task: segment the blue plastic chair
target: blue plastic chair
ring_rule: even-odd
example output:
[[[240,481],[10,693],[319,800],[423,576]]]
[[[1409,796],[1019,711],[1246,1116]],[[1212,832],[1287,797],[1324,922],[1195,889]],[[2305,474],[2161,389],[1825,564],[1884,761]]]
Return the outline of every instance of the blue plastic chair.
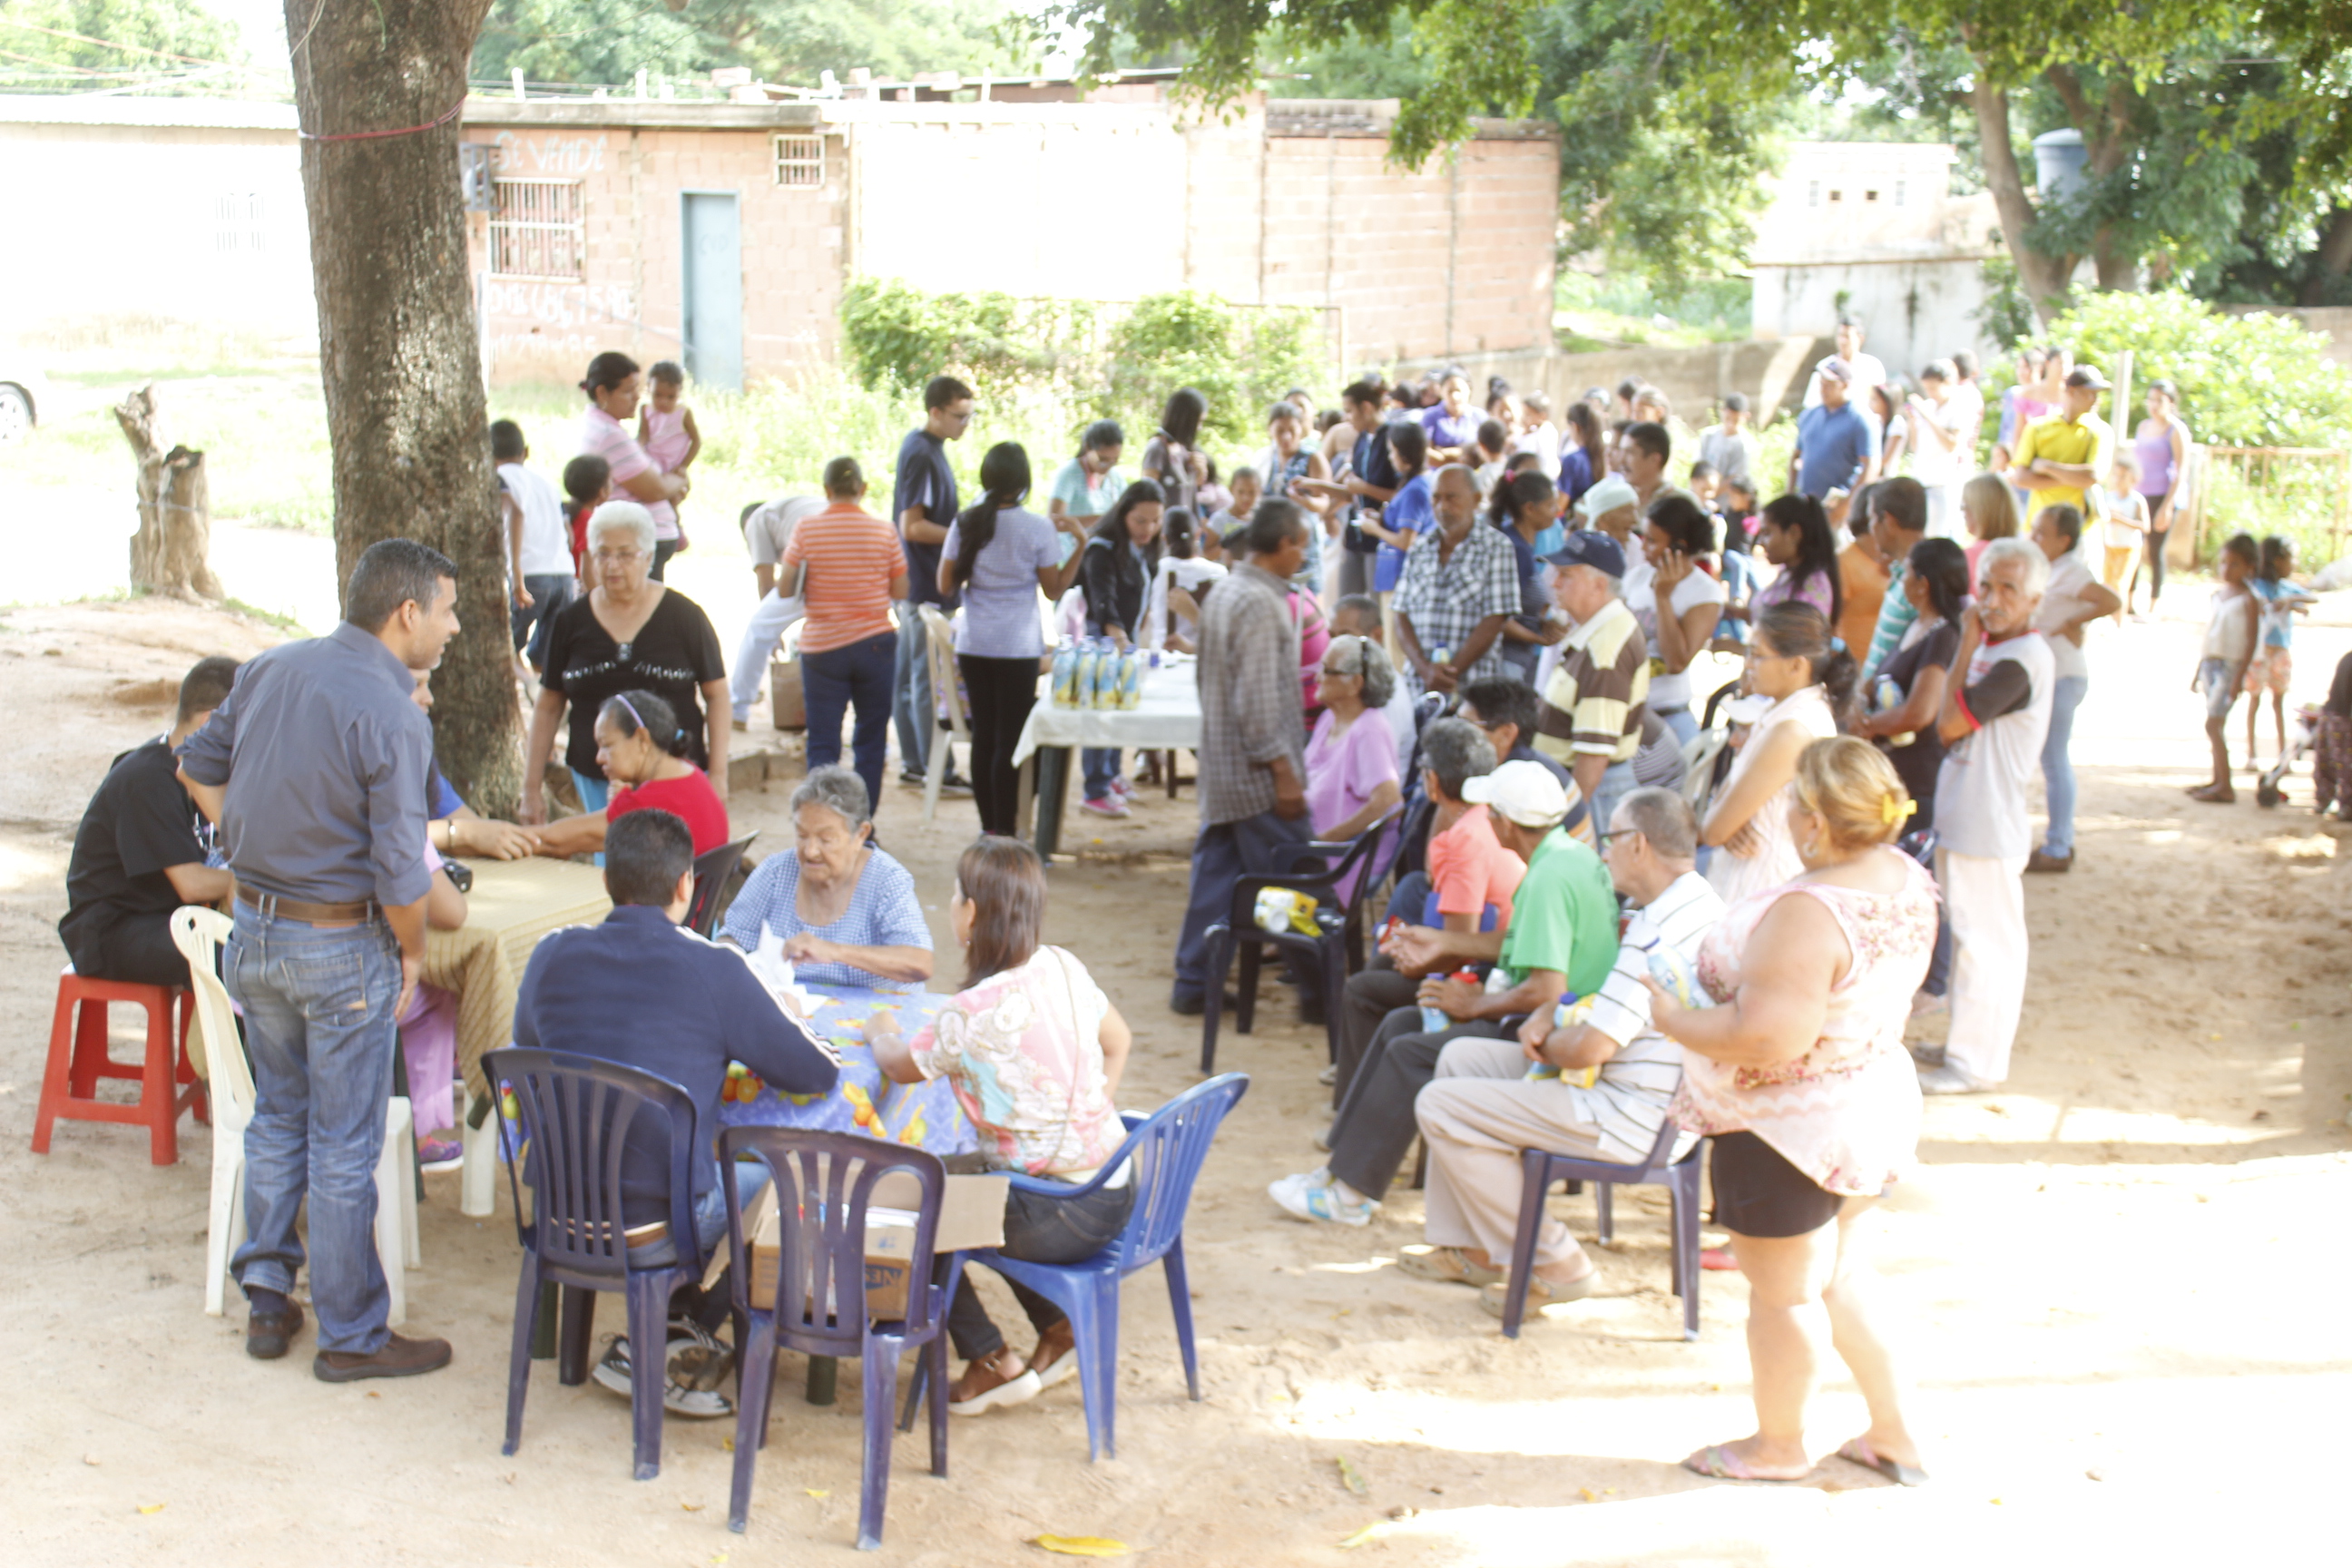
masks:
[[[1673,1148],[1682,1131],[1669,1115],[1646,1161],[1641,1166],[1529,1149],[1523,1151],[1523,1190],[1507,1288],[1503,1333],[1517,1339],[1523,1322],[1535,1249],[1545,1211],[1545,1194],[1551,1181],[1561,1177],[1595,1184],[1598,1241],[1604,1247],[1613,1240],[1612,1187],[1619,1184],[1664,1184],[1670,1191],[1673,1289],[1682,1300],[1685,1341],[1698,1338],[1700,1257],[1699,1237],[1701,1139],[1681,1161],[1673,1160]]]
[[[997,1248],[976,1249],[964,1256],[1035,1290],[1063,1309],[1072,1324],[1088,1432],[1090,1463],[1101,1453],[1116,1458],[1115,1434],[1119,1293],[1125,1277],[1162,1260],[1191,1400],[1202,1399],[1181,1239],[1191,1193],[1219,1126],[1250,1086],[1247,1075],[1229,1072],[1196,1085],[1146,1117],[1125,1116],[1130,1134],[1093,1181],[1081,1187],[1016,1174],[1010,1179],[1017,1188],[1071,1199],[1092,1192],[1131,1158],[1135,1205],[1123,1234],[1093,1257],[1075,1264],[1049,1265],[1006,1258]],[[944,1358],[936,1375],[945,1380]]]
[[[720,1135],[721,1163],[752,1156],[771,1169],[781,1223],[775,1293],[769,1310],[750,1304],[751,1268],[740,1196],[730,1183],[727,1194],[733,1296],[741,1320],[738,1419],[730,1516],[730,1530],[745,1531],[758,1452],[766,1446],[778,1347],[811,1355],[863,1360],[865,1452],[857,1545],[861,1551],[880,1548],[887,1496],[898,1366],[905,1349],[920,1349],[917,1396],[926,1370],[930,1373],[931,1473],[947,1476],[947,1345],[943,1319],[961,1271],[952,1261],[941,1283],[932,1283],[935,1235],[946,1176],[940,1159],[926,1151],[856,1134],[763,1126],[739,1126]],[[922,1188],[909,1258],[908,1314],[901,1321],[869,1322],[866,1299],[865,1238],[873,1190],[891,1172],[908,1173]]]
[[[1205,928],[1206,968],[1201,1072],[1213,1073],[1222,1016],[1223,978],[1237,951],[1239,955],[1236,1029],[1244,1035],[1252,1032],[1258,973],[1265,943],[1299,953],[1321,971],[1329,1060],[1339,1059],[1340,1032],[1344,1027],[1344,998],[1351,946],[1360,951],[1359,915],[1370,889],[1387,879],[1402,842],[1400,807],[1393,807],[1352,842],[1307,842],[1281,847],[1276,864],[1267,873],[1244,875],[1236,881],[1228,915]],[[1256,924],[1255,902],[1260,891],[1271,888],[1289,889],[1317,898],[1317,934],[1267,931]],[[1336,902],[1339,884],[1360,871],[1346,904]]]
[[[666,1382],[668,1304],[675,1289],[699,1279],[705,1268],[693,1225],[690,1165],[698,1117],[685,1089],[659,1076],[608,1060],[558,1051],[509,1047],[486,1053],[481,1063],[495,1089],[511,1091],[518,1105],[535,1202],[526,1222],[519,1161],[507,1163],[523,1258],[516,1299],[504,1455],[519,1450],[535,1324],[545,1283],[562,1287],[558,1382],[571,1387],[586,1381],[596,1292],[625,1293],[631,1354],[635,1478],[648,1480],[659,1473]],[[624,1148],[641,1118],[660,1129],[669,1168],[667,1234],[632,1247],[621,1200]]]

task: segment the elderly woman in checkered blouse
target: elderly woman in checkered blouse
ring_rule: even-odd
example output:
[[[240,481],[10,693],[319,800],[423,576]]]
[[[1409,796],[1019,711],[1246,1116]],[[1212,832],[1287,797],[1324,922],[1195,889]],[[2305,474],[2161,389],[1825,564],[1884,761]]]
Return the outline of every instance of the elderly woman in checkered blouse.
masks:
[[[933,972],[932,938],[910,875],[900,863],[872,843],[871,804],[863,779],[849,767],[831,765],[814,769],[791,797],[795,840],[793,853],[772,855],[756,868],[727,912],[722,935],[748,952],[761,945],[772,932],[783,938],[783,956],[795,965],[795,978],[803,983],[858,987],[908,994],[919,992]]]

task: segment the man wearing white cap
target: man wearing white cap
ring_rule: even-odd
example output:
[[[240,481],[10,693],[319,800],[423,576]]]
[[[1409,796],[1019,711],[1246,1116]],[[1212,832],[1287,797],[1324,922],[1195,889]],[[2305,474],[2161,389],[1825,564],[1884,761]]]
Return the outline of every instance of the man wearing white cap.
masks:
[[[1487,807],[1496,839],[1528,864],[1507,927],[1497,933],[1414,929],[1412,950],[1393,952],[1399,966],[1425,972],[1415,1005],[1394,1010],[1375,1033],[1331,1129],[1328,1166],[1273,1183],[1268,1193],[1284,1210],[1300,1219],[1367,1225],[1416,1135],[1413,1105],[1447,1041],[1465,1037],[1505,1038],[1499,1019],[1523,1014],[1539,1040],[1562,994],[1591,994],[1606,980],[1617,951],[1616,903],[1607,870],[1596,854],[1562,830],[1568,796],[1555,777],[1537,763],[1515,762],[1464,782],[1464,799]],[[1495,969],[1484,986],[1440,976],[1462,965],[1492,963]],[[1444,1014],[1447,1026],[1428,1031],[1423,1008]]]

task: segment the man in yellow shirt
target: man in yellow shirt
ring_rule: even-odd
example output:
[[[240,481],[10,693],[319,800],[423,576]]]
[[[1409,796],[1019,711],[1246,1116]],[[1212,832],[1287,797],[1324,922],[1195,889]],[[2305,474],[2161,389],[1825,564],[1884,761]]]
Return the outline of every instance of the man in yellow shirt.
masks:
[[[2021,435],[2007,482],[2032,493],[2030,510],[2037,515],[2042,507],[2063,503],[2084,510],[2086,490],[2100,482],[2112,444],[2111,427],[2094,412],[2109,384],[2095,366],[2080,366],[2070,373],[2063,381],[2060,412],[2032,422]]]

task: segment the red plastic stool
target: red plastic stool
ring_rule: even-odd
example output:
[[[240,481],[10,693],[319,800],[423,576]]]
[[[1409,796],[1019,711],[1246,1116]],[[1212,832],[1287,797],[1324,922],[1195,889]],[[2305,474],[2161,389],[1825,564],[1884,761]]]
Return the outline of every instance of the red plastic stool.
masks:
[[[150,1130],[152,1164],[168,1165],[177,1162],[176,1125],[181,1111],[192,1109],[198,1121],[209,1125],[209,1100],[187,1055],[186,1041],[194,1012],[192,994],[187,989],[82,978],[68,964],[62,973],[32,1145],[35,1153],[47,1153],[55,1121],[65,1119],[142,1125]],[[142,1005],[149,1015],[144,1060],[136,1066],[115,1062],[109,1053],[109,1008],[117,1003]],[[95,1097],[100,1080],[110,1079],[140,1083],[140,1097],[131,1104],[102,1101]],[[179,1010],[175,1048],[173,1013]]]

